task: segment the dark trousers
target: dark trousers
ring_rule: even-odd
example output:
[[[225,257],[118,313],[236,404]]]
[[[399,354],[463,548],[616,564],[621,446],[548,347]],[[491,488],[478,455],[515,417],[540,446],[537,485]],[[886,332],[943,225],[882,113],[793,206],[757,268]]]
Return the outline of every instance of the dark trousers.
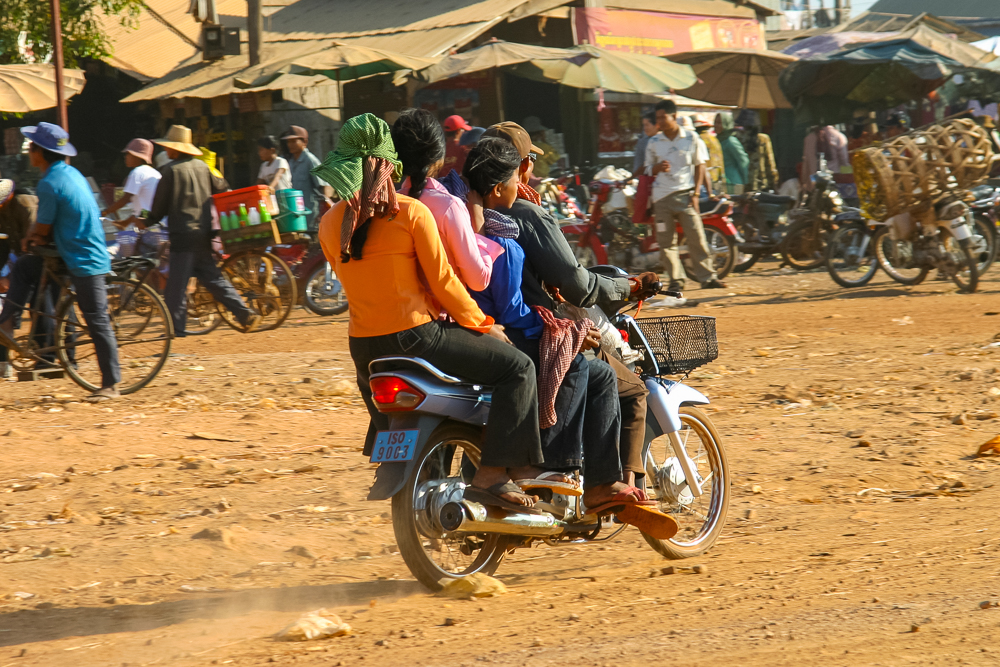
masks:
[[[204,286],[215,299],[232,313],[240,323],[245,325],[252,314],[243,302],[238,292],[223,276],[208,246],[203,249],[188,251],[170,251],[170,270],[165,293],[165,302],[172,319],[175,335],[182,338],[185,334],[187,310],[187,288],[189,279],[193,276]]]
[[[110,387],[121,382],[121,375],[116,340],[108,310],[106,275],[95,275],[93,276],[70,276],[75,291],[78,308],[83,315],[94,345],[99,367],[102,375],[102,387]]]
[[[613,369],[602,360],[578,353],[571,363],[557,394],[555,404],[557,424],[541,431],[542,445],[546,469],[567,471],[582,468],[586,488],[622,480],[619,453],[619,441],[621,425],[617,380]],[[508,329],[506,333],[515,345],[531,358],[537,370],[539,360],[539,339],[526,340],[519,330]]]
[[[618,395],[621,412],[621,425],[620,446],[622,469],[634,473],[638,476],[644,475],[645,470],[642,454],[646,429],[647,401],[648,391],[640,378],[620,361],[602,350],[598,356],[609,364],[617,377]]]
[[[14,329],[20,328],[23,307],[31,307],[43,272],[44,258],[36,255],[26,254],[18,258],[11,269],[9,290],[0,313],[0,323],[12,321]],[[40,348],[49,348],[54,346],[54,320],[49,317],[40,317],[35,328],[33,342]],[[41,309],[45,314],[54,316],[61,289],[57,282],[48,282],[41,304]],[[55,353],[47,353],[40,356],[51,363],[55,361]],[[6,360],[6,348],[2,349],[0,360]]]
[[[350,337],[349,348],[356,367],[358,385],[371,417],[366,443],[367,452],[373,443],[376,431],[389,428],[389,418],[377,410],[373,402],[369,381],[368,364],[381,356],[402,355],[423,358],[444,372],[472,382],[493,387],[491,408],[483,439],[481,465],[510,468],[542,463],[536,381],[531,360],[515,348],[492,337],[465,329],[456,324],[434,321],[393,334],[371,337]]]

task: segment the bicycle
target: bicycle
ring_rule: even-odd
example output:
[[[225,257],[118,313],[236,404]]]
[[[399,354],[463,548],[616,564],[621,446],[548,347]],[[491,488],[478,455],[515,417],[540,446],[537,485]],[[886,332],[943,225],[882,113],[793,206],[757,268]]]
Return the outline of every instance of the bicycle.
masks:
[[[75,383],[90,392],[101,388],[101,374],[94,345],[71,285],[66,267],[55,248],[50,246],[33,246],[30,252],[43,258],[42,274],[30,305],[25,304],[24,311],[32,320],[27,334],[10,338],[12,345],[0,338],[0,344],[9,348],[8,361],[16,371],[27,371],[38,366],[49,367],[56,361]],[[140,257],[112,261],[112,274],[107,277],[107,291],[109,315],[116,338],[122,378],[118,388],[121,394],[130,394],[144,387],[156,377],[168,358],[173,336],[172,323],[163,300],[146,281],[157,265],[152,259]],[[44,303],[53,283],[60,287],[54,310],[47,310]],[[54,332],[47,324],[54,320]],[[134,273],[140,276],[135,278],[126,277]]]

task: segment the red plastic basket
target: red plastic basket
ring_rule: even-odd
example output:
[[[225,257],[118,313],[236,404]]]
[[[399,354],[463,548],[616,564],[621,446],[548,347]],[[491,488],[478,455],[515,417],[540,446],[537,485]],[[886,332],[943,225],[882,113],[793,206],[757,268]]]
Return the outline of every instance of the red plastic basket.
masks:
[[[256,185],[213,195],[214,203],[219,214],[232,212],[238,210],[240,204],[244,204],[248,209],[257,208],[261,200],[265,201],[269,211],[273,217],[278,214],[276,203],[270,188],[265,185]]]

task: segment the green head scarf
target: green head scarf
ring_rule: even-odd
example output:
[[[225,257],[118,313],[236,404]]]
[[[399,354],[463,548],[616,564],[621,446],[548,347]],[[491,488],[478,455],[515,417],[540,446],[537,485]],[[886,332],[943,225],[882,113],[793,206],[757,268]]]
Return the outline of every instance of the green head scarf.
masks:
[[[731,113],[727,112],[721,112],[717,115],[720,121],[721,132],[717,133],[721,141],[731,137],[735,129],[735,122]]]
[[[394,181],[399,181],[402,176],[402,164],[398,159],[390,134],[390,129],[386,122],[371,113],[366,113],[354,117],[345,122],[340,131],[336,150],[330,152],[321,164],[311,169],[311,172],[329,184],[340,198],[347,200],[355,198],[361,189],[363,182],[363,158],[370,156],[388,160],[394,167]]]

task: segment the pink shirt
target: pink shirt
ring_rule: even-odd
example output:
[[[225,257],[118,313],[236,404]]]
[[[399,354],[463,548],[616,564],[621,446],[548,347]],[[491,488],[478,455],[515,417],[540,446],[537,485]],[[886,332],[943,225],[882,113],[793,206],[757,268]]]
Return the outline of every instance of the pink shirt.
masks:
[[[488,286],[492,275],[493,259],[503,253],[502,246],[473,232],[469,213],[466,205],[463,201],[452,195],[436,179],[428,178],[423,192],[419,200],[429,208],[436,222],[441,240],[445,248],[448,259],[462,283],[475,291],[482,291]],[[404,194],[409,194],[410,180],[406,178],[399,191]]]

